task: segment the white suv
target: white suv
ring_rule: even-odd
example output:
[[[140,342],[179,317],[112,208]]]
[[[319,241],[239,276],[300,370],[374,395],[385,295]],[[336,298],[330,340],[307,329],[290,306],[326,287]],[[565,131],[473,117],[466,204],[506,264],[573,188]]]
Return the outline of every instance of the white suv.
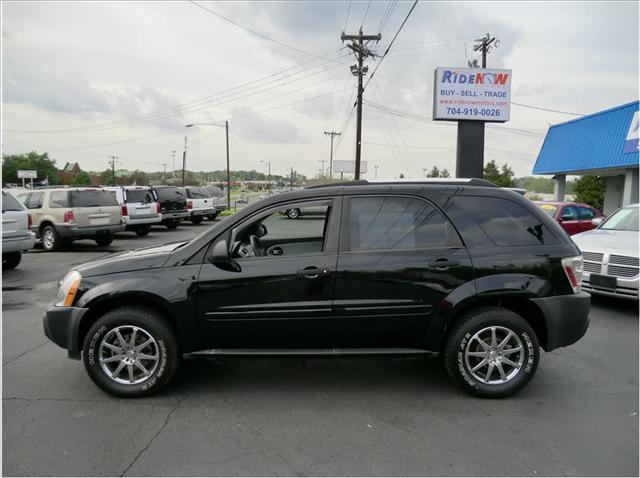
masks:
[[[13,269],[18,266],[21,261],[22,250],[23,251],[33,248],[35,241],[35,233],[30,231],[31,225],[31,218],[26,207],[13,196],[9,193],[2,191],[2,265],[5,270]]]
[[[133,231],[139,236],[145,236],[150,232],[152,224],[158,224],[162,221],[162,216],[160,212],[160,206],[153,190],[147,186],[116,186],[102,188],[110,192],[116,199],[121,208],[121,213],[126,226],[126,230]]]
[[[206,188],[198,187],[186,187],[187,197],[187,208],[190,213],[190,217],[186,219],[189,220],[194,224],[200,224],[203,220],[205,216],[209,216],[215,213],[214,199]]]

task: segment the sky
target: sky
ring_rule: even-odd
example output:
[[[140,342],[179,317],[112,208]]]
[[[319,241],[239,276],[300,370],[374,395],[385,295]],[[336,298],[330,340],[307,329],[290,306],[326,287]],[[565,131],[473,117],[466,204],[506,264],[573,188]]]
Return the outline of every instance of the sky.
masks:
[[[455,172],[456,123],[432,121],[433,81],[435,67],[462,67],[478,56],[473,50],[474,41],[488,32],[500,42],[488,55],[488,67],[512,69],[512,100],[528,107],[511,104],[511,121],[486,128],[485,159],[509,164],[518,176],[529,176],[549,126],[638,99],[639,2],[419,2],[403,28],[399,28],[414,2],[384,1],[198,2],[2,2],[2,154],[47,151],[60,168],[67,162],[78,162],[84,170],[102,171],[108,167],[109,156],[118,156],[117,168],[152,171],[180,169],[186,136],[188,170],[225,169],[226,159],[224,121],[228,121],[231,169],[250,169],[284,175],[292,168],[310,177],[329,167],[330,140],[325,131],[341,132],[334,142],[334,160],[355,159],[355,78],[348,69],[356,60],[340,39],[341,32],[382,34],[381,42],[369,44],[380,56],[368,59],[369,72],[379,68],[364,92],[362,160],[367,162],[367,178],[419,177],[434,166]],[[398,35],[385,58],[381,58],[397,31]],[[536,109],[561,110],[574,115]]]

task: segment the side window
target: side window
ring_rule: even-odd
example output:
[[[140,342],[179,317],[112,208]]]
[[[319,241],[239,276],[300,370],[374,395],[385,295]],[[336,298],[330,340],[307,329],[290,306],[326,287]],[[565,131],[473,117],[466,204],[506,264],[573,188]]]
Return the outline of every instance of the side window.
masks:
[[[595,214],[593,210],[589,208],[583,207],[578,207],[578,219],[581,220],[590,220],[594,218]]]
[[[351,197],[349,201],[349,210],[348,251],[402,250],[441,247],[460,244],[459,238],[443,216],[432,206],[422,199],[402,197]]]
[[[19,201],[28,208],[30,193],[24,193],[17,196],[18,201]]]
[[[30,194],[29,201],[27,205],[28,209],[37,209],[42,207],[43,205],[44,192],[34,192]]]
[[[68,207],[67,196],[67,191],[54,191],[50,193],[49,204],[50,208],[64,208]]]
[[[231,256],[238,258],[260,256],[289,256],[324,252],[326,231],[332,208],[332,201],[324,201],[311,203],[289,204],[285,208],[281,207],[268,210],[257,218],[252,219],[241,225],[234,232],[234,240],[231,250]],[[287,212],[293,209],[298,212],[293,219]]]
[[[542,222],[533,213],[528,211],[522,206],[510,200],[500,198],[465,196],[459,197],[455,200],[473,219],[494,244],[501,246],[518,246],[548,244],[556,244],[557,240]]]
[[[561,220],[577,220],[578,218],[578,210],[576,207],[572,206],[565,206],[562,210],[560,217]]]

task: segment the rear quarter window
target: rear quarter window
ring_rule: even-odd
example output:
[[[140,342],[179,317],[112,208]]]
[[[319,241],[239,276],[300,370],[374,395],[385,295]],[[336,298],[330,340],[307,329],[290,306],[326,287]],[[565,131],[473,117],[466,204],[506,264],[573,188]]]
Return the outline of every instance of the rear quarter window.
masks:
[[[3,191],[2,194],[2,212],[9,211],[24,211],[25,209],[23,205],[12,195]]]
[[[118,206],[118,203],[114,196],[108,192],[103,190],[81,190],[79,191],[72,191],[69,193],[70,201],[72,207],[97,207]]]
[[[456,199],[457,203],[463,208],[495,245],[500,246],[532,246],[558,243],[557,239],[538,217],[524,207],[508,199],[489,197],[463,196]]]
[[[63,208],[68,207],[68,191],[54,191],[50,193],[49,203],[49,207],[54,208]]]

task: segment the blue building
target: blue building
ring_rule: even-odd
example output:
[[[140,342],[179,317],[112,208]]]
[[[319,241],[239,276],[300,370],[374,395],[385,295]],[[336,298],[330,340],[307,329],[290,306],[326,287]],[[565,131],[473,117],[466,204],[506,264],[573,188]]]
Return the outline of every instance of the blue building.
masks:
[[[554,199],[560,201],[564,200],[566,179],[566,175],[598,175],[606,178],[606,191],[603,212],[609,214],[623,205],[638,202],[639,162],[638,140],[639,136],[639,101],[634,101],[623,105],[573,120],[551,126],[548,131],[533,170],[534,175],[553,175],[555,182]]]

